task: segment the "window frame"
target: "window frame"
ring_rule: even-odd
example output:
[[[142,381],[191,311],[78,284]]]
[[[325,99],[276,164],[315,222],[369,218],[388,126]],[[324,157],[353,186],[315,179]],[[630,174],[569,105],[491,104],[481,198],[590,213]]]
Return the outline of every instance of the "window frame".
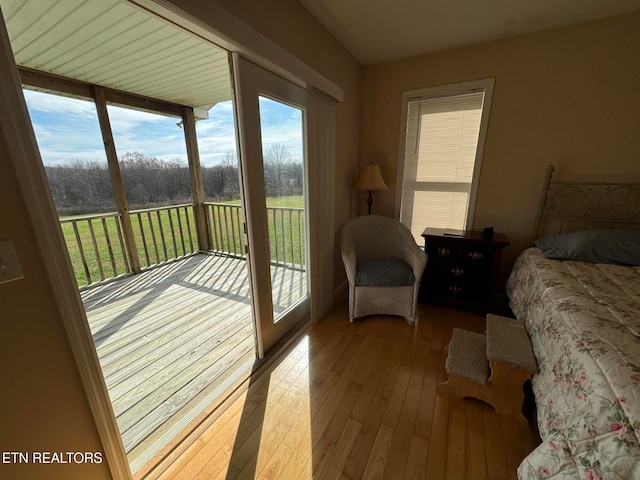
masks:
[[[476,204],[486,138],[494,90],[495,77],[471,81],[430,87],[413,90],[403,91],[402,97],[398,157],[396,177],[398,181],[396,192],[394,214],[396,219],[400,221],[402,197],[404,186],[404,167],[406,146],[408,106],[409,102],[431,97],[441,97],[458,95],[480,90],[484,90],[484,98],[472,179],[467,210],[465,229],[469,230],[473,228]]]

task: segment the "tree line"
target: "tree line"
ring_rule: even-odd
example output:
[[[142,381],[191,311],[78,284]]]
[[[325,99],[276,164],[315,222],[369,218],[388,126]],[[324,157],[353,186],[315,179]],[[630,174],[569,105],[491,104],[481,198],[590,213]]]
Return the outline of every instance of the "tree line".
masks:
[[[127,199],[131,209],[139,209],[193,202],[188,164],[175,160],[164,160],[138,152],[128,152],[120,158],[119,163]],[[65,164],[45,167],[52,195],[59,215],[74,215],[105,212],[117,210],[110,174],[106,163],[97,161],[69,160]],[[303,191],[303,167],[301,162],[294,159],[286,147],[277,143],[264,153],[265,186],[268,197],[301,195]],[[206,199],[212,201],[225,201],[240,199],[240,184],[235,152],[227,151],[220,164],[201,168]]]

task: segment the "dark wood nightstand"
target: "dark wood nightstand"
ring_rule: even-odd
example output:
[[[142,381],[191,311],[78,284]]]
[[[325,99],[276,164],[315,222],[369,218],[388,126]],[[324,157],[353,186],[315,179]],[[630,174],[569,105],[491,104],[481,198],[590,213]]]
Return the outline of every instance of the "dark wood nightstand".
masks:
[[[477,311],[483,314],[495,309],[495,298],[498,276],[503,249],[510,244],[504,234],[495,233],[491,239],[482,239],[479,231],[464,231],[462,235],[446,235],[446,229],[426,228],[422,235],[425,240],[425,250],[428,255],[428,262],[422,280],[419,298],[421,302],[440,303],[459,308]]]

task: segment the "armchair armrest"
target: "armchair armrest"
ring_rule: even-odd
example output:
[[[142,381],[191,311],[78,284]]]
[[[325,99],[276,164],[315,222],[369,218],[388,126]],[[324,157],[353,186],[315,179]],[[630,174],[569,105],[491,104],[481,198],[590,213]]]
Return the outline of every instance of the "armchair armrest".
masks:
[[[357,266],[357,260],[353,238],[349,235],[342,236],[342,243],[341,247],[342,251],[342,257],[348,281],[350,285],[354,285],[355,281]]]
[[[404,241],[400,247],[399,251],[402,260],[410,266],[413,272],[417,282],[419,282],[421,278],[427,263],[427,255],[411,238],[411,241]]]

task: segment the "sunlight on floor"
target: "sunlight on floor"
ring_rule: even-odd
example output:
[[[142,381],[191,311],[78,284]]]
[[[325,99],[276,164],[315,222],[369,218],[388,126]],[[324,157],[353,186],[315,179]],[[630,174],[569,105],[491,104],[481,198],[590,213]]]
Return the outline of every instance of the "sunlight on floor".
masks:
[[[256,466],[255,478],[312,478],[312,455],[309,364],[308,353],[310,339],[306,336],[299,341],[295,348],[272,374],[272,379],[281,375],[280,369],[289,365],[292,359],[296,362],[277,384],[271,384],[264,417],[266,421],[263,426],[260,444],[260,452]]]

